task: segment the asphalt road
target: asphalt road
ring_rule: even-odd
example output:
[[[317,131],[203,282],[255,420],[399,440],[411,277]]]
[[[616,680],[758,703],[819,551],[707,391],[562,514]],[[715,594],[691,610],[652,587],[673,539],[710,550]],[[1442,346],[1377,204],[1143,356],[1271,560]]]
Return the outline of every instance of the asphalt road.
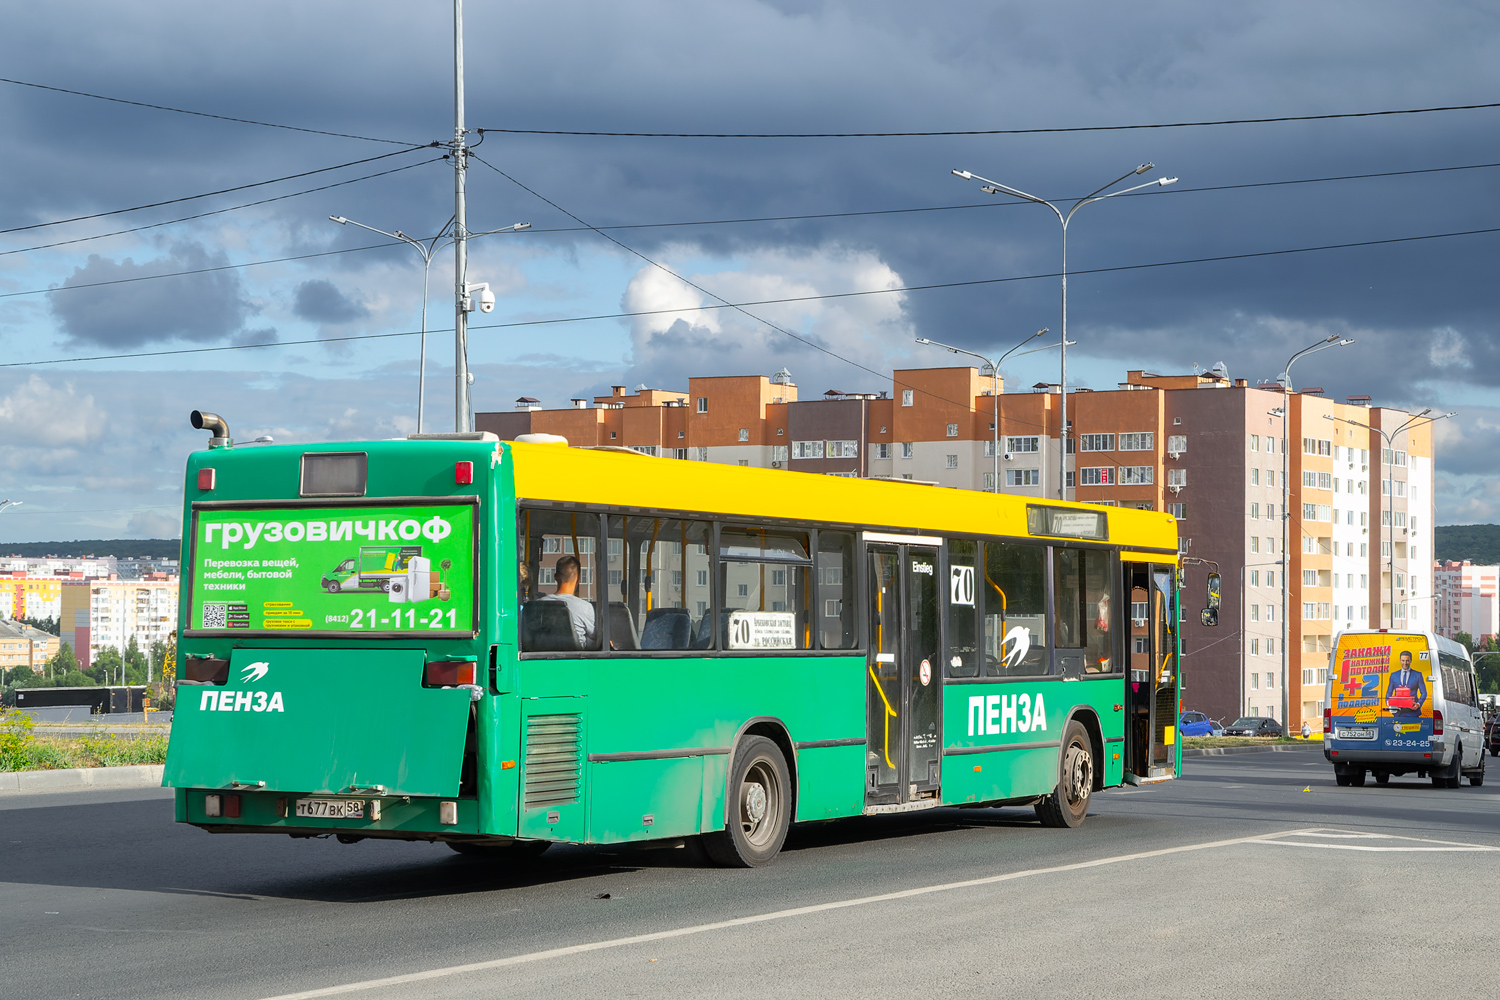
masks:
[[[1500,791],[1492,786],[1446,790],[1395,778],[1389,787],[1339,788],[1317,750],[1190,759],[1186,777],[1164,785],[1099,793],[1082,829],[1043,830],[1028,809],[955,810],[827,824],[797,831],[773,866],[756,871],[709,869],[688,849],[621,852],[594,848],[555,848],[519,871],[455,855],[442,846],[365,841],[354,845],[263,836],[216,836],[172,823],[170,800],[153,791],[0,798],[0,996],[247,999],[293,996],[388,998],[759,997],[1320,997],[1489,994],[1494,973],[1489,954],[1500,919]]]

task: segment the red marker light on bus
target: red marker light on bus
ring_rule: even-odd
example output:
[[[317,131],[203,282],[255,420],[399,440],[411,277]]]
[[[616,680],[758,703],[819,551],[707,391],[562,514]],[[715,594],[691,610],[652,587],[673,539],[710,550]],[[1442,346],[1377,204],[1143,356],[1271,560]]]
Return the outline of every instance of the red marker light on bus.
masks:
[[[454,477],[455,484],[460,485],[468,485],[473,483],[473,461],[461,461],[456,463]]]
[[[1435,737],[1444,735],[1444,723],[1442,711],[1433,710],[1432,735]]]
[[[471,685],[475,683],[475,671],[476,665],[474,661],[434,661],[426,664],[424,675],[424,685],[430,687],[455,687],[461,685]]]
[[[216,472],[214,468],[199,468],[197,475],[197,486],[200,491],[212,491],[215,487]]]

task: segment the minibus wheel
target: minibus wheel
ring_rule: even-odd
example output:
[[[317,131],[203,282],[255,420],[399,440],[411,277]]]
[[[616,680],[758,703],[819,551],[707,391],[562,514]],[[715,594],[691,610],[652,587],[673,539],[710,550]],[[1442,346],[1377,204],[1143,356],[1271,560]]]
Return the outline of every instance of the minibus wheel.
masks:
[[[1377,784],[1381,786],[1385,786],[1389,784],[1391,775],[1387,772],[1375,772],[1374,777]]]
[[[1349,775],[1349,784],[1354,787],[1364,787],[1367,771],[1361,768],[1352,770]]]
[[[775,742],[761,736],[748,736],[735,749],[732,768],[727,785],[729,821],[723,831],[702,834],[701,842],[711,861],[726,867],[758,867],[769,863],[781,849],[790,826],[791,802],[789,770],[782,752]]]
[[[1477,771],[1469,773],[1469,782],[1471,786],[1480,786],[1483,784],[1485,772],[1485,759],[1482,753],[1479,759],[1479,767]]]

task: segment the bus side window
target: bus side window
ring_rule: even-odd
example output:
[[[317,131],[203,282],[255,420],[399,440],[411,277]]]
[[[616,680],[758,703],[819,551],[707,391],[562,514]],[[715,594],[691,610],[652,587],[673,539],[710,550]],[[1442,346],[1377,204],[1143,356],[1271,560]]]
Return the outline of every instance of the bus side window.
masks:
[[[1055,643],[1058,650],[1058,673],[1074,676],[1084,673],[1108,673],[1114,670],[1112,641],[1110,627],[1114,602],[1109,552],[1103,550],[1058,548],[1054,550]]]
[[[983,659],[985,676],[1047,675],[1050,668],[1049,639],[1046,627],[1046,550],[1044,546],[991,541],[984,544],[983,579],[978,588],[983,600],[984,630]]]
[[[774,534],[765,529],[725,525],[720,532],[720,621],[718,631],[720,648],[813,649],[811,602],[813,598],[810,576],[813,561],[808,555],[808,536],[800,533]],[[736,611],[769,613],[758,617],[740,615],[741,633],[731,636],[729,625]]]
[[[854,560],[854,536],[850,532],[819,530],[817,538],[817,596],[815,605],[818,610],[820,648],[832,650],[854,649],[859,646],[856,622],[856,568]]]
[[[712,535],[710,522],[641,516],[611,515],[608,519],[605,598],[610,609],[610,648],[616,652],[638,650],[682,650],[711,647],[711,636],[704,624],[711,616],[712,601],[709,547]]]
[[[977,563],[978,542],[967,539],[950,539],[947,544],[949,567],[948,594],[948,617],[949,657],[946,664],[947,677],[976,677],[981,672],[978,639],[978,603],[980,596],[977,581],[979,574]]]
[[[600,522],[597,514],[545,509],[523,508],[519,514],[518,535],[521,545],[518,573],[518,599],[520,606],[522,652],[599,649],[601,641],[597,549]]]

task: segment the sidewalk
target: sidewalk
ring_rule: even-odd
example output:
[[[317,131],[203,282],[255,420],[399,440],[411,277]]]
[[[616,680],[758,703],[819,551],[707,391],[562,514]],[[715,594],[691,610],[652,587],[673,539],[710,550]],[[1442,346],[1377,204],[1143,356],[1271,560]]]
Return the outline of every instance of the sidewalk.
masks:
[[[91,789],[120,789],[161,787],[164,765],[127,765],[125,766],[6,772],[0,772],[0,797],[10,794],[33,794],[59,792],[73,792]]]

